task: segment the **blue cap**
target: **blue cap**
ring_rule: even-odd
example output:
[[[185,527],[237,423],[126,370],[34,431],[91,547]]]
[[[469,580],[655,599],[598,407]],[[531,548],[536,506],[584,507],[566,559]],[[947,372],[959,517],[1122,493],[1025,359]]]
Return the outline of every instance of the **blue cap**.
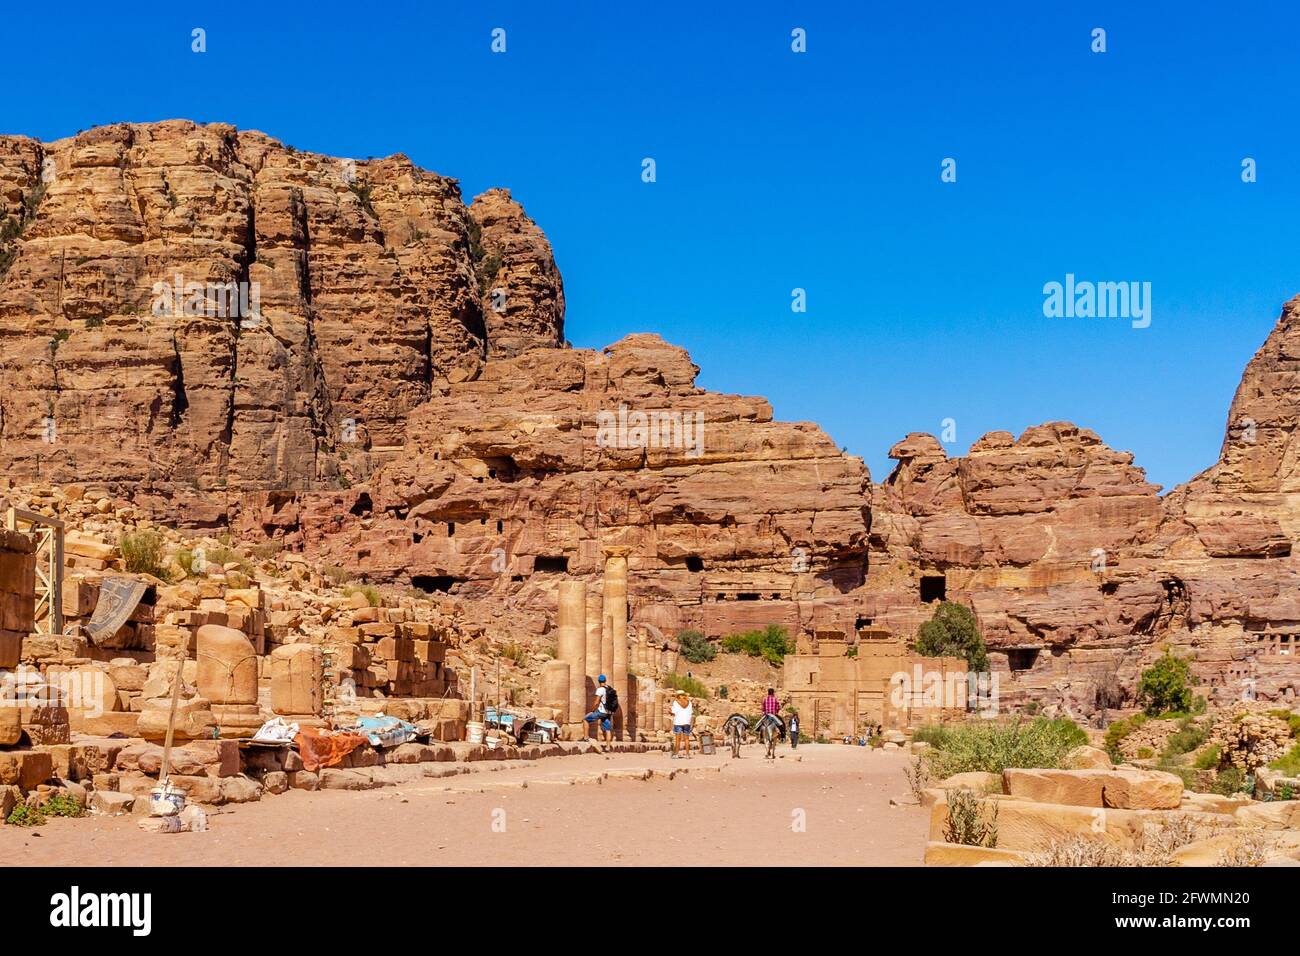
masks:
[[[600,682],[604,682],[606,681],[606,677],[604,674],[600,674],[598,678],[599,683]]]

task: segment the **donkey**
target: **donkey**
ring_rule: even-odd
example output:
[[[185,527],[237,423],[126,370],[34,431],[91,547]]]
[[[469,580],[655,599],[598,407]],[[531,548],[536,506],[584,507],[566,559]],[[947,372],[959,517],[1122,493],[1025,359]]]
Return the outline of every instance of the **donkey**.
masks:
[[[723,724],[724,737],[730,746],[733,758],[739,758],[741,746],[746,740],[749,729],[749,721],[742,714],[732,714]]]

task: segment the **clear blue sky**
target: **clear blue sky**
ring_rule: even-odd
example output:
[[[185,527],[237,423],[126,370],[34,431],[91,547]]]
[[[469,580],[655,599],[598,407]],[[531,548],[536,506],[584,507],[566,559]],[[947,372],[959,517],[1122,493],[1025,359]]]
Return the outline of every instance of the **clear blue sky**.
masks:
[[[598,348],[632,331],[655,331],[690,350],[707,388],[769,396],[780,419],[815,420],[883,479],[888,447],[903,434],[957,420],[956,454],[983,432],[1067,418],[1134,452],[1153,480],[1169,488],[1213,462],[1238,374],[1272,327],[1283,301],[1300,291],[1300,62],[1295,45],[1300,19],[1293,2],[809,3],[436,2],[208,4],[11,4],[4,16],[12,69],[0,109],[0,131],[52,139],[105,123],[182,117],[260,129],[299,148],[359,158],[405,152],[421,165],[460,179],[467,197],[492,185],[509,186],[551,238],[566,282],[569,340]],[[1042,286],[1070,272],[1082,279],[1152,282],[1152,326],[1136,331],[1121,319],[1045,319]],[[208,53],[190,52],[191,28],[207,29]],[[1241,183],[1242,158],[1258,160],[1258,183]],[[792,28],[807,29],[808,53],[790,51]],[[791,313],[792,288],[807,289],[808,312]],[[1090,52],[1092,28],[1107,30],[1107,53]],[[957,183],[939,181],[944,157],[957,159]],[[490,52],[492,28],[506,29],[507,53]],[[641,160],[656,159],[658,182],[641,182]]]

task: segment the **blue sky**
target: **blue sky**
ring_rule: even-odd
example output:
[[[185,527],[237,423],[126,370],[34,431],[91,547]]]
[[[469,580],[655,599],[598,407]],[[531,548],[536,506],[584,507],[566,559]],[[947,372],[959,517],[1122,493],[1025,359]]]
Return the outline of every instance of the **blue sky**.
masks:
[[[0,131],[55,139],[98,124],[183,117],[260,129],[299,148],[358,158],[404,152],[421,165],[461,180],[467,198],[491,185],[507,185],[550,236],[566,281],[569,340],[598,348],[632,331],[654,331],[689,349],[708,388],[768,396],[779,418],[816,421],[883,479],[889,445],[911,430],[939,432],[946,417],[956,420],[955,454],[984,432],[1068,418],[1127,450],[1167,489],[1214,462],[1238,375],[1299,287],[1300,63],[1293,45],[1300,19],[1293,3],[998,3],[760,3],[319,3],[308,4],[62,4],[54,25],[46,8],[25,4],[5,11],[6,34],[21,41],[0,113]],[[1042,285],[1069,274],[1097,281],[1151,282],[1152,325],[1135,330],[1124,319],[1044,318]],[[190,52],[192,28],[207,30],[208,53]],[[807,313],[790,311],[792,289],[807,289]],[[1241,182],[1242,158],[1257,160],[1258,182]],[[807,30],[807,53],[792,53],[790,31]],[[642,158],[656,159],[657,183],[641,182]],[[494,27],[506,29],[506,54],[489,50]],[[1091,53],[1091,30],[1105,28],[1107,52]],[[956,159],[957,182],[941,183],[940,163]]]

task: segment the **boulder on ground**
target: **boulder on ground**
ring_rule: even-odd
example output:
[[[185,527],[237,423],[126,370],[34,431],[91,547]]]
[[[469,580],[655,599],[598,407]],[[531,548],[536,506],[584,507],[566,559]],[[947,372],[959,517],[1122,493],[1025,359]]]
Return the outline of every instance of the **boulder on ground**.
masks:
[[[1109,755],[1103,749],[1085,745],[1081,745],[1068,752],[1063,761],[1063,769],[1111,769],[1113,765]]]
[[[987,865],[1010,866],[1024,866],[1027,862],[1025,854],[1014,850],[998,848],[989,848],[943,842],[929,841],[926,847],[924,862],[926,866],[972,866]]]

